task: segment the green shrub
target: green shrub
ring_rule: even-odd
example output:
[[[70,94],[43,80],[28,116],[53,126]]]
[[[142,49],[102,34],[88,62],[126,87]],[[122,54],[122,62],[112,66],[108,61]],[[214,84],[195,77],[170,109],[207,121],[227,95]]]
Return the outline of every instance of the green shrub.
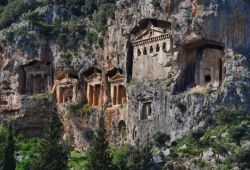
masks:
[[[84,47],[85,49],[88,45],[89,44],[85,41],[83,40],[80,40],[79,43],[79,45]]]
[[[232,124],[236,124],[243,120],[247,119],[248,121],[250,117],[248,116],[247,115],[244,111],[240,110],[226,110],[224,109],[219,111],[216,114],[216,121],[220,124],[228,124],[226,125]]]
[[[89,107],[88,105],[84,105],[82,106],[78,104],[73,103],[69,103],[71,104],[68,104],[67,109],[68,107],[69,111],[73,112],[76,116],[81,117],[88,113],[89,111]]]
[[[57,26],[55,25],[51,25],[46,23],[40,22],[41,23],[37,23],[39,24],[37,25],[39,29],[38,30],[41,35],[46,36],[55,35],[53,36],[57,35]],[[63,46],[64,45],[66,44],[63,42],[62,43],[64,44],[59,44]],[[59,41],[61,40],[59,39],[58,39]],[[61,36],[60,38],[62,38]],[[60,41],[59,43],[61,43]]]
[[[79,20],[72,20],[68,22],[67,26],[68,30],[72,33],[76,33],[77,32],[81,34],[81,35],[85,35],[86,31],[85,32],[85,27],[83,23],[83,21]]]
[[[246,147],[241,148],[238,152],[235,157],[235,160],[240,168],[243,169],[249,169],[250,167],[250,160],[249,162],[250,154],[250,146],[246,146]]]
[[[190,134],[192,138],[198,142],[199,142],[199,139],[204,135],[205,131],[205,129],[203,128],[199,128],[196,130],[191,131],[191,134]]]
[[[179,108],[182,113],[185,112],[186,112],[187,108],[186,105],[182,104],[184,103],[178,102],[176,103],[178,104],[176,104],[178,108]]]
[[[82,8],[82,10],[85,14],[86,15],[91,15],[97,8],[95,1],[91,0],[85,0],[85,4]]]
[[[204,149],[204,146],[203,146],[195,140],[189,135],[184,137],[180,139],[179,139],[172,143],[172,151],[170,155],[170,158],[173,159],[177,159],[178,157],[178,155],[183,155],[187,157],[191,157],[199,155]],[[186,148],[182,148],[185,144]]]
[[[213,152],[214,151],[217,153],[222,154],[226,154],[228,151],[228,149],[223,143],[216,142],[212,143]]]
[[[37,23],[42,21],[42,19],[43,15],[41,14],[39,13],[41,12],[34,11],[30,13],[26,16],[26,19],[30,21],[33,25],[37,25]]]
[[[98,44],[102,49],[104,45],[104,39],[102,37],[98,37]]]
[[[68,35],[66,33],[63,33],[59,34],[59,35],[57,39],[57,44],[63,49],[65,49],[68,42]]]
[[[98,11],[96,11],[93,15],[93,20],[95,27],[98,31],[102,32],[102,33],[106,31],[107,27],[107,22],[108,18],[114,18],[115,10],[116,9],[114,4],[108,3],[106,4],[101,5],[98,9]]]
[[[233,126],[229,131],[230,138],[238,145],[239,145],[242,140],[250,140],[250,124],[246,123],[242,123],[241,125],[237,126]]]
[[[26,28],[20,27],[22,28],[18,28],[14,30],[9,30],[5,31],[5,34],[7,41],[11,42],[12,41],[17,37],[22,36],[22,37],[27,35],[28,30]],[[29,42],[26,43],[33,43],[29,41]]]
[[[17,161],[17,165],[16,169],[19,170],[29,169],[30,167],[31,161],[31,157],[32,159],[37,152],[38,148],[38,147],[41,141],[39,138],[26,138],[21,135],[19,135],[16,139],[16,157],[20,156],[21,157],[24,159]]]
[[[86,103],[82,108],[82,114],[85,114],[89,112],[89,107]]]
[[[8,129],[4,128],[4,126],[0,124],[0,166],[1,164],[3,159],[4,147],[7,135],[7,130]]]
[[[77,112],[79,109],[79,105],[74,103],[69,103],[68,106],[67,106],[69,110],[73,112]]]
[[[206,162],[204,160],[200,159],[199,159],[195,161],[195,164],[198,165],[199,168],[204,168],[206,166]]]
[[[125,145],[119,148],[114,149],[112,153],[112,164],[119,169],[127,170],[128,169],[128,165],[127,165],[129,161],[129,158],[134,148],[132,145]]]
[[[98,37],[98,36],[96,32],[90,32],[88,33],[87,34],[87,40],[89,44],[93,44],[97,41]]]
[[[172,84],[173,80],[172,78],[167,78],[165,82],[166,83],[166,87],[168,87]]]
[[[49,94],[47,93],[42,93],[38,95],[38,98],[41,99],[45,100],[49,98]]]
[[[14,1],[9,1],[9,3],[4,7],[2,12],[0,16],[0,29],[7,27],[11,24],[13,23],[24,13],[34,9],[40,5],[42,5],[41,1],[35,0],[12,0]]]
[[[86,51],[85,52],[86,56],[90,56],[93,52],[93,50],[89,48],[84,50]]]
[[[164,147],[166,142],[170,140],[171,139],[169,135],[166,134],[159,131],[160,132],[156,132],[153,136],[153,138],[154,144],[158,147]]]
[[[205,116],[204,123],[204,127],[206,128],[214,124],[214,120],[211,116],[207,116],[206,118]]]
[[[79,16],[83,13],[82,12],[81,10],[84,5],[84,3],[87,1],[85,0],[86,1],[80,0],[65,0],[65,4],[68,9],[72,12],[72,15]]]
[[[239,145],[242,137],[244,136],[245,130],[244,128],[237,126],[236,127],[232,127],[229,132],[229,134],[231,138],[234,142]]]
[[[73,59],[73,55],[72,52],[66,52],[64,53],[63,53],[59,56],[63,59],[69,61]]]
[[[76,151],[72,151],[70,154],[70,155],[68,163],[68,168],[71,170],[85,170],[86,168],[88,156],[88,153],[83,153],[85,154]]]

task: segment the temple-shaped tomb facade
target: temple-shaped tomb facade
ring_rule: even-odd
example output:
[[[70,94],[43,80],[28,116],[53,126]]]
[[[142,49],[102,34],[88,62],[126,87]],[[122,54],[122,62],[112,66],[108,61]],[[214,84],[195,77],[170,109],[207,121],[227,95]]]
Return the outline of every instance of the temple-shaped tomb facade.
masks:
[[[111,88],[109,89],[111,89],[111,93],[112,105],[115,106],[113,105],[125,104],[127,100],[127,94],[126,89],[124,85],[124,75],[120,74],[122,73],[117,72],[114,76],[109,78],[109,80]]]
[[[87,95],[88,105],[93,107],[94,106],[101,106],[103,103],[103,91],[101,77],[101,73],[96,71],[95,71],[85,79],[87,83]]]
[[[60,103],[76,102],[77,98],[77,92],[78,80],[74,78],[69,78],[71,77],[67,76],[61,80],[57,80],[55,84],[56,84],[56,94],[57,102]]]
[[[204,86],[211,85],[214,87],[218,87],[224,79],[225,75],[224,61],[224,55],[223,51],[218,49],[207,48],[203,50],[202,57],[199,63],[197,64],[195,72],[195,84],[197,85]]]
[[[172,57],[172,52],[173,44],[170,32],[170,28],[171,24],[169,22],[153,20],[151,19],[142,20],[139,24],[139,26],[133,29],[132,32],[133,42],[132,40],[133,52],[133,64],[132,79],[138,82],[142,82],[146,80],[151,80],[162,79],[166,78],[169,72],[171,67]]]
[[[226,70],[224,66],[225,57],[224,50],[224,44],[215,41],[203,39],[199,40],[187,44],[182,53],[183,53],[178,60],[178,64],[181,69],[181,73],[177,81],[175,89],[176,92],[181,92],[189,89],[198,90],[196,87],[203,87],[205,88],[210,87],[215,87],[213,88],[219,87],[225,78]],[[203,88],[200,88],[201,91]]]
[[[22,91],[26,94],[31,94],[44,93],[48,91],[50,79],[49,69],[50,70],[48,65],[44,63],[37,61],[35,61],[23,66],[24,74],[23,82],[24,84],[24,91]]]

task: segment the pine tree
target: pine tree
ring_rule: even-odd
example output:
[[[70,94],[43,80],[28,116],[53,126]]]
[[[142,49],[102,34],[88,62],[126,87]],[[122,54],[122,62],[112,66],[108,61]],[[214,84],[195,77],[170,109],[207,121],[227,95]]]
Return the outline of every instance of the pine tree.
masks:
[[[16,162],[14,154],[15,154],[15,143],[13,134],[12,125],[10,124],[9,126],[7,140],[6,139],[6,144],[4,154],[3,166],[3,170],[15,170],[16,166]]]
[[[144,144],[142,144],[141,149],[141,167],[140,169],[142,170],[151,169],[151,168],[153,165],[153,146],[151,141],[149,135],[148,135]]]
[[[96,134],[94,140],[92,141],[89,153],[88,170],[110,170],[112,167],[111,158],[109,150],[109,146],[107,138],[106,128],[105,127],[105,123],[103,115],[103,111],[102,113],[99,120],[99,126],[97,130],[96,129]]]
[[[153,147],[152,143],[150,140],[149,135],[148,135],[145,142],[143,143],[141,143],[137,140],[135,144],[136,144],[134,149],[130,156],[130,158],[128,164],[128,169],[133,170],[147,170],[152,168],[153,166],[153,153],[152,155]]]
[[[66,169],[67,165],[69,150],[69,149],[65,144],[61,143],[60,144],[60,139],[59,130],[61,126],[61,122],[60,121],[55,107],[54,107],[50,109],[48,125],[47,130],[47,132],[39,147],[37,156],[36,157],[33,161],[33,165],[32,163],[31,168],[33,170],[62,170]]]
[[[134,149],[130,155],[129,160],[127,164],[128,169],[131,170],[140,170],[141,164],[141,149],[139,140],[136,140]]]

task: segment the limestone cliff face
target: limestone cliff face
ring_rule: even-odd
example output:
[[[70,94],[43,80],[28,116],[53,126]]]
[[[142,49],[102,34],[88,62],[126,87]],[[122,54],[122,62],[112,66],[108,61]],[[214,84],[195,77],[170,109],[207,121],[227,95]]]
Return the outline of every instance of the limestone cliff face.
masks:
[[[250,43],[249,16],[250,2],[242,0],[213,1],[209,0],[167,0],[155,1],[147,0],[127,1],[119,0],[116,4],[115,20],[108,20],[108,28],[104,35],[104,44],[103,49],[96,44],[90,46],[69,44],[66,50],[62,50],[55,41],[47,35],[43,36],[37,34],[38,30],[23,16],[19,22],[13,24],[10,28],[1,31],[0,62],[0,120],[5,122],[11,119],[16,120],[17,129],[31,136],[41,134],[41,130],[44,126],[43,122],[46,117],[48,101],[47,93],[52,94],[56,100],[58,109],[65,126],[62,132],[65,138],[73,135],[77,147],[82,150],[89,144],[85,137],[85,131],[96,127],[99,113],[105,105],[105,116],[111,143],[115,145],[125,142],[133,143],[137,138],[144,139],[145,135],[161,131],[171,135],[171,141],[202,125],[204,120],[208,116],[213,117],[214,112],[220,108],[243,109],[250,112],[250,69],[250,65],[248,56]],[[35,10],[44,15],[43,19],[48,23],[63,22],[72,16],[63,5],[41,7]],[[92,109],[82,116],[78,116],[68,106],[73,103],[82,106],[86,104]],[[16,35],[11,41],[7,41],[9,30],[28,29],[25,35]],[[86,30],[90,32],[94,30],[91,26],[91,20],[81,20],[90,25]],[[72,34],[72,39],[79,38],[77,34]],[[94,50],[89,54],[90,48]]]

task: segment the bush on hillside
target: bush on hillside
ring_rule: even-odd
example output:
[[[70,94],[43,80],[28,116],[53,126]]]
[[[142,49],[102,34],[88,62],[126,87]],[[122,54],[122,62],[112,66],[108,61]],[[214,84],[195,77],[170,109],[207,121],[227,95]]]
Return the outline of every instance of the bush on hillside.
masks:
[[[216,119],[217,123],[222,124],[234,124],[238,123],[243,120],[247,118],[248,119],[250,118],[244,111],[240,110],[226,110],[225,109],[218,111],[216,114]]]
[[[166,134],[159,131],[160,132],[156,132],[153,136],[153,140],[154,144],[158,147],[164,147],[166,142],[170,140],[170,136]]]
[[[134,149],[135,148],[131,145],[125,145],[119,148],[114,149],[112,153],[112,164],[118,169],[122,169],[126,170],[128,169],[128,165],[126,164],[128,164],[130,155]]]
[[[238,150],[240,151],[236,154],[235,159],[235,160],[240,168],[241,169],[249,169],[250,167],[250,160],[249,162],[250,154],[250,146],[245,146],[247,147],[243,147],[242,149]]]
[[[103,32],[106,30],[108,18],[114,18],[115,10],[115,5],[113,4],[104,4],[100,6],[99,10],[94,13],[93,16],[93,20],[95,27],[98,31]]]
[[[0,29],[7,27],[19,19],[22,14],[29,11],[34,9],[40,5],[42,5],[41,1],[35,0],[12,0],[14,1],[9,1],[8,5],[7,5],[4,7],[2,12],[0,16]]]

